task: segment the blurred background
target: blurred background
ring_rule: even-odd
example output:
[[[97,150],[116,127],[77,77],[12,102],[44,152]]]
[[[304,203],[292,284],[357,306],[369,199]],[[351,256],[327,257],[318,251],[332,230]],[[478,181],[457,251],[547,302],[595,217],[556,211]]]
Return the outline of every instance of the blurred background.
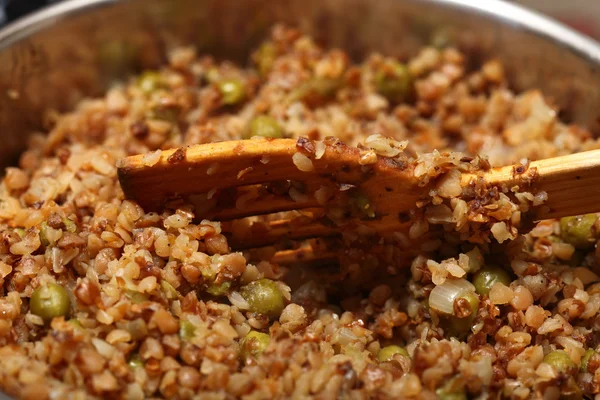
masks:
[[[515,3],[520,3],[532,9],[535,9],[579,30],[587,35],[600,40],[600,0],[508,0]],[[62,0],[0,0],[0,25],[29,13],[39,8],[49,4],[61,1]],[[475,1],[486,1],[484,0],[472,0]]]
[[[512,2],[518,3],[539,11],[561,21],[566,24],[571,26],[600,41],[600,0],[572,0],[568,1],[564,0],[516,0]]]

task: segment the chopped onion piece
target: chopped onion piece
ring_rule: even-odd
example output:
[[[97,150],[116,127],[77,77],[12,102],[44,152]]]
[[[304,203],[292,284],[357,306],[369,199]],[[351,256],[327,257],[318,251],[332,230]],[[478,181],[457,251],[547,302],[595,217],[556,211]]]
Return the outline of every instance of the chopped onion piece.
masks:
[[[314,167],[312,161],[308,157],[301,153],[296,153],[292,156],[293,162],[297,168],[301,171],[305,172],[309,172],[314,170]]]
[[[365,144],[372,149],[378,154],[387,157],[394,157],[404,151],[408,145],[408,141],[397,141],[391,138],[386,137],[380,134],[373,134],[366,138]]]
[[[91,340],[93,345],[98,352],[99,353],[104,357],[108,359],[112,358],[116,352],[116,348],[109,344],[105,341],[101,339],[97,338],[92,338]]]
[[[152,166],[158,163],[161,157],[162,153],[161,149],[145,154],[142,158],[142,162],[144,166]]]
[[[475,292],[475,286],[465,279],[447,279],[444,283],[435,287],[431,292],[429,298],[429,306],[439,312],[446,314],[454,314],[454,300],[467,292]]]
[[[240,310],[246,310],[250,308],[250,306],[248,302],[243,298],[239,292],[233,291],[228,295],[228,297],[229,301]]]
[[[315,158],[317,159],[321,159],[324,154],[326,149],[326,145],[321,141],[315,141]]]

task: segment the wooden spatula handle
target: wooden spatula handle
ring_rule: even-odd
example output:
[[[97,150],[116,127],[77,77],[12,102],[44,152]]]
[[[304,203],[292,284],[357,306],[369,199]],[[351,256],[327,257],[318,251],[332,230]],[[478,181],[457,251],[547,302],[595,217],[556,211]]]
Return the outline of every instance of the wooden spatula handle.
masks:
[[[530,191],[534,192],[545,191],[548,195],[548,200],[541,206],[533,210],[534,216],[537,220],[583,214],[600,211],[600,149],[531,162],[527,167],[511,166],[493,169],[484,174],[484,179],[490,184],[504,184],[508,188],[518,185],[521,191]]]

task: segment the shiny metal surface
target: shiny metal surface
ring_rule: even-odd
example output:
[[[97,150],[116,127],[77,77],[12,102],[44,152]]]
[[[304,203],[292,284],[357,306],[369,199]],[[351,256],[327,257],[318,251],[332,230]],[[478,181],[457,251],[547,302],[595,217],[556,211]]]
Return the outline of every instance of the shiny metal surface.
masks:
[[[12,162],[25,143],[28,133],[39,127],[43,110],[50,107],[65,111],[84,95],[100,93],[110,81],[136,69],[157,65],[163,58],[166,49],[178,44],[196,44],[201,50],[241,60],[251,46],[263,37],[274,22],[281,21],[299,26],[329,46],[340,46],[356,57],[373,50],[404,57],[431,40],[432,36],[443,34],[477,59],[495,55],[507,63],[515,86],[520,89],[539,87],[561,106],[566,117],[600,132],[597,119],[600,108],[600,49],[596,43],[552,21],[513,5],[494,0],[306,0],[86,0],[72,0],[47,8],[0,31],[0,124],[3,141],[0,151],[2,165]]]

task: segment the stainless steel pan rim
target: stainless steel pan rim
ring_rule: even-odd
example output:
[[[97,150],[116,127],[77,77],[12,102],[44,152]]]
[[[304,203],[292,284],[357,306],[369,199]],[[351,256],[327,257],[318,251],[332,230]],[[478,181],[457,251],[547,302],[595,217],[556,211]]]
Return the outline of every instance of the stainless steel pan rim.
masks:
[[[523,7],[500,0],[418,0],[420,1],[460,9],[470,13],[476,13],[500,20],[516,29],[524,29],[549,38],[560,44],[593,60],[600,62],[600,44],[585,35],[579,33],[559,22]],[[118,3],[120,0],[67,0],[48,6],[8,25],[0,31],[0,51],[7,48],[16,42],[59,22],[63,19],[73,15],[87,12],[94,9]]]
[[[102,7],[111,3],[115,3],[119,0],[65,0],[65,1],[48,6],[15,21],[0,30],[0,50],[6,49],[14,43],[26,38],[48,27],[60,22],[63,19],[71,15],[82,13],[97,7]]]
[[[561,23],[543,15],[520,6],[503,1],[497,0],[485,0],[481,1],[463,0],[432,0],[440,3],[455,4],[461,7],[477,10],[478,12],[499,18],[503,20],[508,24],[517,24],[542,36],[550,38],[596,61],[600,61],[600,46],[598,42],[584,35],[577,32]]]

